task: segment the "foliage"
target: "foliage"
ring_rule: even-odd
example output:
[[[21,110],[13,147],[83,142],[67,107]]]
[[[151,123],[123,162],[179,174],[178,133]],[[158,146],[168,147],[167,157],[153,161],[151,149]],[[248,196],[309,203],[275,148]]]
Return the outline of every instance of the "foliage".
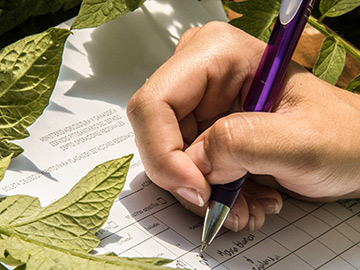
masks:
[[[145,0],[83,0],[81,6],[79,13],[75,21],[72,26],[73,29],[79,29],[84,28],[95,27],[114,19],[119,17],[128,12],[133,11],[143,4]]]
[[[0,166],[0,180],[2,179],[11,157],[15,157],[23,151],[21,147],[8,142],[7,140],[23,139],[29,135],[26,128],[35,122],[47,106],[57,79],[62,60],[62,55],[65,42],[71,31],[65,29],[51,28],[44,32],[26,37],[6,47],[0,51]],[[84,0],[77,18],[72,27],[77,29],[97,26],[120,16],[141,6],[145,0],[104,0],[100,1]],[[0,32],[10,28],[30,16],[42,14],[57,10],[62,7],[66,9],[74,6],[77,1],[65,0],[48,1],[44,0],[8,1],[0,0],[0,20],[10,23],[7,28],[2,28],[5,24],[0,24]],[[16,15],[19,9],[24,10],[20,16]]]
[[[320,22],[323,18],[328,17],[335,17],[343,15],[351,11],[359,6],[360,6],[360,4],[358,0],[322,0],[320,3],[319,9],[322,15],[320,19],[319,18]]]
[[[260,39],[267,42],[270,36],[272,30],[271,29],[277,17],[279,11],[281,0],[250,0],[252,1],[236,2],[229,2],[228,7],[234,11],[242,15],[242,17],[234,19],[229,23]]]
[[[29,17],[52,13],[62,8],[65,10],[69,9],[81,3],[81,0],[22,0],[0,0],[0,35],[13,28],[28,19]]]
[[[132,155],[128,155],[120,159],[109,161],[96,167],[77,183],[65,196],[46,207],[41,207],[38,198],[22,195],[9,196],[0,201],[0,262],[14,266],[18,269],[151,269],[168,269],[161,266],[171,261],[160,258],[120,258],[114,254],[94,255],[88,253],[98,245],[99,241],[95,236],[95,232],[99,230],[105,222],[114,200],[120,193],[125,181]],[[40,116],[47,105],[57,79],[65,43],[70,31],[66,29],[51,28],[46,31],[35,35],[29,36],[10,45],[0,51],[0,95],[1,99],[0,114],[0,174],[2,178],[11,159],[22,152],[21,147],[7,141],[24,138],[30,135],[26,129],[31,124]],[[78,19],[73,28],[92,27],[94,21],[99,25],[137,8],[144,2],[135,0],[122,2],[121,13],[116,5],[112,9],[109,0],[93,7],[91,1],[85,1]],[[41,4],[48,1],[39,1],[34,9],[41,13]],[[52,7],[69,2],[60,0],[52,2]],[[12,16],[10,12],[0,18],[5,21]],[[12,8],[19,7],[20,2],[12,2]],[[0,269],[7,269],[4,265],[0,263]],[[21,4],[30,4],[24,0]],[[4,6],[0,1],[0,7]]]
[[[321,17],[317,20],[312,17],[309,18],[309,23],[314,27],[323,33],[326,37],[323,43],[317,60],[313,68],[313,73],[322,79],[332,84],[336,84],[338,78],[342,72],[345,64],[346,52],[352,54],[356,59],[360,61],[360,51],[352,46],[335,33],[322,24],[322,20],[326,17],[336,17],[344,14],[360,6],[360,0],[321,0],[319,6]],[[238,13],[242,14],[241,18],[233,19],[230,23],[240,28],[258,38],[265,41],[267,40],[277,14],[280,6],[280,1],[262,0],[249,0],[241,2],[229,2],[227,7]],[[352,91],[353,82],[350,83],[347,89]]]
[[[118,257],[113,254],[101,255],[92,255],[87,253],[98,246],[99,241],[93,234],[102,227],[106,220],[113,202],[122,190],[129,167],[133,155],[129,155],[124,157],[106,162],[97,166],[85,176],[63,197],[46,207],[41,207],[38,198],[22,195],[16,195],[7,197],[0,202],[0,261],[9,265],[20,266],[26,264],[26,269],[88,269],[160,269],[160,266],[169,262],[169,260],[155,258],[151,259],[137,258],[131,259]]]
[[[62,60],[62,54],[65,42],[70,32],[65,29],[51,28],[42,33],[26,37],[19,41],[6,47],[0,51],[0,154],[0,158],[6,158],[11,155],[14,157],[22,152],[22,148],[6,141],[20,139],[30,136],[26,128],[35,122],[47,106],[58,76],[59,70]],[[0,173],[4,171],[5,162],[1,162],[1,166]]]
[[[332,84],[336,84],[337,81],[345,65],[346,53],[345,49],[334,37],[330,36],[326,37],[322,44],[320,51],[319,56],[313,68],[313,74],[326,81]]]
[[[353,79],[347,87],[347,91],[348,90],[352,92],[360,94],[360,75],[359,75],[354,79]]]

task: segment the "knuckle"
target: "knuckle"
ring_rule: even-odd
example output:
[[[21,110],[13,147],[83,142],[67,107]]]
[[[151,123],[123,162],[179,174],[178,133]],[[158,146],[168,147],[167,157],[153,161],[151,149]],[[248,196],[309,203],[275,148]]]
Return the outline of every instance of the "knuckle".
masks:
[[[136,92],[131,98],[127,105],[126,110],[127,115],[130,121],[134,120],[141,114],[142,108],[144,105],[144,100],[139,92]]]
[[[214,124],[213,132],[215,133],[213,137],[217,139],[212,143],[214,143],[218,151],[224,154],[228,155],[241,166],[245,166],[253,161],[253,152],[250,145],[254,145],[253,140],[254,136],[249,136],[249,134],[252,134],[253,125],[244,117],[240,113],[235,115],[230,115],[219,120]]]
[[[228,152],[233,155],[237,152],[238,148],[238,144],[240,143],[238,139],[238,135],[237,131],[232,122],[229,118],[226,118],[224,122],[222,127],[224,131],[224,135],[223,136],[226,148],[227,148],[227,152]]]
[[[241,163],[245,167],[252,167],[256,161],[255,153],[258,151],[257,146],[258,145],[257,141],[257,134],[260,132],[256,130],[256,125],[252,122],[251,118],[249,118],[240,113],[231,117],[234,123],[232,129],[232,137],[236,138],[233,146],[235,150],[235,156]]]
[[[131,116],[135,114],[136,112],[135,113],[137,106],[137,96],[136,98],[137,93],[135,93],[131,98],[128,103],[126,107],[126,112],[128,117],[131,118]]]
[[[133,95],[133,96],[128,103],[126,109],[127,116],[135,132],[145,128],[144,125],[148,120],[151,114],[150,112],[154,109],[154,107],[153,103],[150,99],[145,96],[148,96],[142,93],[138,92]]]
[[[216,33],[225,33],[230,30],[234,28],[229,24],[225,22],[217,21],[212,21],[207,23],[202,27],[202,31],[207,32],[209,32],[213,34]]]
[[[194,27],[187,30],[181,35],[176,47],[176,51],[177,51],[184,47],[188,42],[195,34],[199,29],[198,27]]]
[[[151,111],[157,106],[153,105],[161,101],[162,97],[160,93],[158,83],[154,82],[150,83],[146,82],[131,98],[128,103],[126,107],[126,112],[129,119],[132,122],[141,117],[149,117]]]
[[[236,147],[237,149],[237,144],[235,140],[235,132],[234,128],[232,124],[228,119],[228,117],[226,117],[222,119],[217,121],[214,125],[212,131],[214,134],[214,136],[212,136],[214,145],[219,152],[224,152],[225,150],[227,155],[228,154],[233,155]]]

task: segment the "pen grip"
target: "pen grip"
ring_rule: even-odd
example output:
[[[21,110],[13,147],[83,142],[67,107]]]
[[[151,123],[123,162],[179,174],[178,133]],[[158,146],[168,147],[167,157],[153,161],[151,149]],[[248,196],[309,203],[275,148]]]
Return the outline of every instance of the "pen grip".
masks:
[[[212,185],[211,187],[212,191],[211,192],[210,201],[215,201],[223,204],[231,208],[235,202],[238,195],[246,177],[248,173],[247,172],[244,176],[237,180],[230,183],[218,185]]]

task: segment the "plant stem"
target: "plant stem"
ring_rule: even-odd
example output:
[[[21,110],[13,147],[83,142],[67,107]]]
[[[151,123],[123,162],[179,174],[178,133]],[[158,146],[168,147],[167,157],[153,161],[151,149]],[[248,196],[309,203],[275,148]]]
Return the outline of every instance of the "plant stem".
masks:
[[[323,20],[326,16],[324,13],[317,21],[317,22],[321,24]]]
[[[310,16],[308,22],[309,24],[326,36],[332,36],[337,40],[339,41],[341,45],[345,48],[346,51],[359,61],[360,61],[360,50],[353,46],[353,45],[346,41],[337,34],[328,28],[323,24],[318,21],[317,19],[312,16]]]

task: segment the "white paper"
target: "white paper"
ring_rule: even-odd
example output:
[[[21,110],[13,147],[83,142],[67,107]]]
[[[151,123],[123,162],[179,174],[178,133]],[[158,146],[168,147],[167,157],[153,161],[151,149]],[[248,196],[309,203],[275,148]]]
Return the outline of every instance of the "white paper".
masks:
[[[163,257],[175,260],[169,265],[178,268],[202,269],[360,269],[360,202],[355,200],[344,203],[318,204],[301,202],[286,197],[281,214],[267,216],[265,225],[260,231],[252,233],[244,231],[235,233],[222,229],[215,241],[201,256],[198,252],[202,228],[203,219],[187,211],[167,192],[154,185],[145,175],[134,141],[133,133],[126,117],[125,108],[130,97],[159,66],[170,57],[181,34],[190,27],[202,25],[212,20],[227,20],[219,0],[149,0],[141,9],[94,29],[74,30],[67,42],[59,78],[49,106],[41,117],[29,129],[31,137],[16,142],[25,149],[24,153],[13,160],[0,187],[1,195],[26,194],[39,197],[42,205],[46,205],[66,194],[73,185],[91,169],[102,162],[134,153],[126,184],[121,194],[112,207],[109,218],[97,236],[102,241],[96,252],[112,251],[121,256]],[[71,21],[61,26],[69,28]]]

